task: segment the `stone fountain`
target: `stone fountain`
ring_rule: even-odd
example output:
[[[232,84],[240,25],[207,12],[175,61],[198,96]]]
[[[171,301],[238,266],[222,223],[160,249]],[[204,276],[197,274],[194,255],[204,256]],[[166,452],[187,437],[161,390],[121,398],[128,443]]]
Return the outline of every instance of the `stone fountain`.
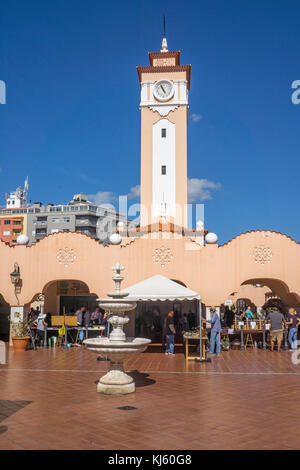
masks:
[[[115,291],[107,294],[109,298],[97,299],[100,307],[110,314],[108,321],[113,328],[108,338],[104,337],[100,337],[89,339],[83,341],[87,349],[109,357],[110,361],[110,367],[108,372],[99,381],[97,387],[98,392],[106,394],[126,394],[135,392],[135,384],[133,378],[126,374],[124,370],[123,363],[125,359],[135,354],[145,351],[151,340],[144,338],[127,338],[123,330],[124,326],[129,322],[129,317],[124,314],[132,310],[136,307],[135,301],[126,300],[128,293],[121,292],[120,286],[123,279],[121,272],[125,268],[118,263],[112,268],[115,273],[112,278],[115,283]]]

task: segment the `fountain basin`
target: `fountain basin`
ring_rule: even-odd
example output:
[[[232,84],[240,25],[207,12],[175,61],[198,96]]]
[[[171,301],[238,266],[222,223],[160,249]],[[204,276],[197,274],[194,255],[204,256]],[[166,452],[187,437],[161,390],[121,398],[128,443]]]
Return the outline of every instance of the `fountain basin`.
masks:
[[[151,341],[150,339],[142,338],[127,338],[123,341],[113,341],[108,338],[98,337],[100,338],[95,338],[87,339],[83,341],[87,349],[109,357],[110,361],[110,369],[107,374],[100,378],[97,387],[98,392],[106,394],[125,394],[135,392],[135,384],[132,378],[124,372],[123,361],[135,354],[140,353],[146,350]]]
[[[136,307],[136,303],[127,303],[122,301],[122,304],[119,300],[119,302],[114,302],[110,299],[96,299],[101,301],[99,304],[100,307],[105,310],[111,312],[120,312],[121,308],[123,313],[132,310]]]

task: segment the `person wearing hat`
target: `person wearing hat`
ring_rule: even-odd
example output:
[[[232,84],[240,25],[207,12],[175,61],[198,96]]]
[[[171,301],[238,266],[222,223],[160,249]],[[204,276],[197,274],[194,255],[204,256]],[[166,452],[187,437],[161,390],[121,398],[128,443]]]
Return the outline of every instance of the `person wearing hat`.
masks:
[[[283,338],[283,323],[285,319],[284,318],[283,314],[275,307],[273,307],[270,313],[267,315],[266,320],[267,321],[269,320],[271,324],[270,334],[271,344],[271,351],[274,351],[274,347],[276,340],[277,342],[277,348],[279,353],[281,346],[281,345]]]
[[[211,323],[211,330],[210,341],[209,354],[213,355],[214,354],[215,354],[215,348],[216,350],[216,355],[220,355],[221,348],[220,339],[220,334],[222,330],[220,319],[214,307],[211,307],[210,310],[211,315],[211,319],[209,320],[203,318],[202,321],[205,323]]]

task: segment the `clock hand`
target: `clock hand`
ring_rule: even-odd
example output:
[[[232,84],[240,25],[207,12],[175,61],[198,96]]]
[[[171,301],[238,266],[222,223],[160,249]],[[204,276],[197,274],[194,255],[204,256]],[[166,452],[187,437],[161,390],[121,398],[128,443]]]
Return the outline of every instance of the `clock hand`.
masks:
[[[161,88],[164,94],[166,93],[164,88],[161,84]]]

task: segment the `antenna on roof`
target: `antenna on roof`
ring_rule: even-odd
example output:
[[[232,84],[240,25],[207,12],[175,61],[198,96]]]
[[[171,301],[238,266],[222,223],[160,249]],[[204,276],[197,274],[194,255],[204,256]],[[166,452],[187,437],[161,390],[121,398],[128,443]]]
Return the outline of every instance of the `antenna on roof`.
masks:
[[[161,52],[168,52],[167,40],[166,37],[166,27],[165,14],[163,14],[163,24],[164,34],[162,42],[162,47]]]

